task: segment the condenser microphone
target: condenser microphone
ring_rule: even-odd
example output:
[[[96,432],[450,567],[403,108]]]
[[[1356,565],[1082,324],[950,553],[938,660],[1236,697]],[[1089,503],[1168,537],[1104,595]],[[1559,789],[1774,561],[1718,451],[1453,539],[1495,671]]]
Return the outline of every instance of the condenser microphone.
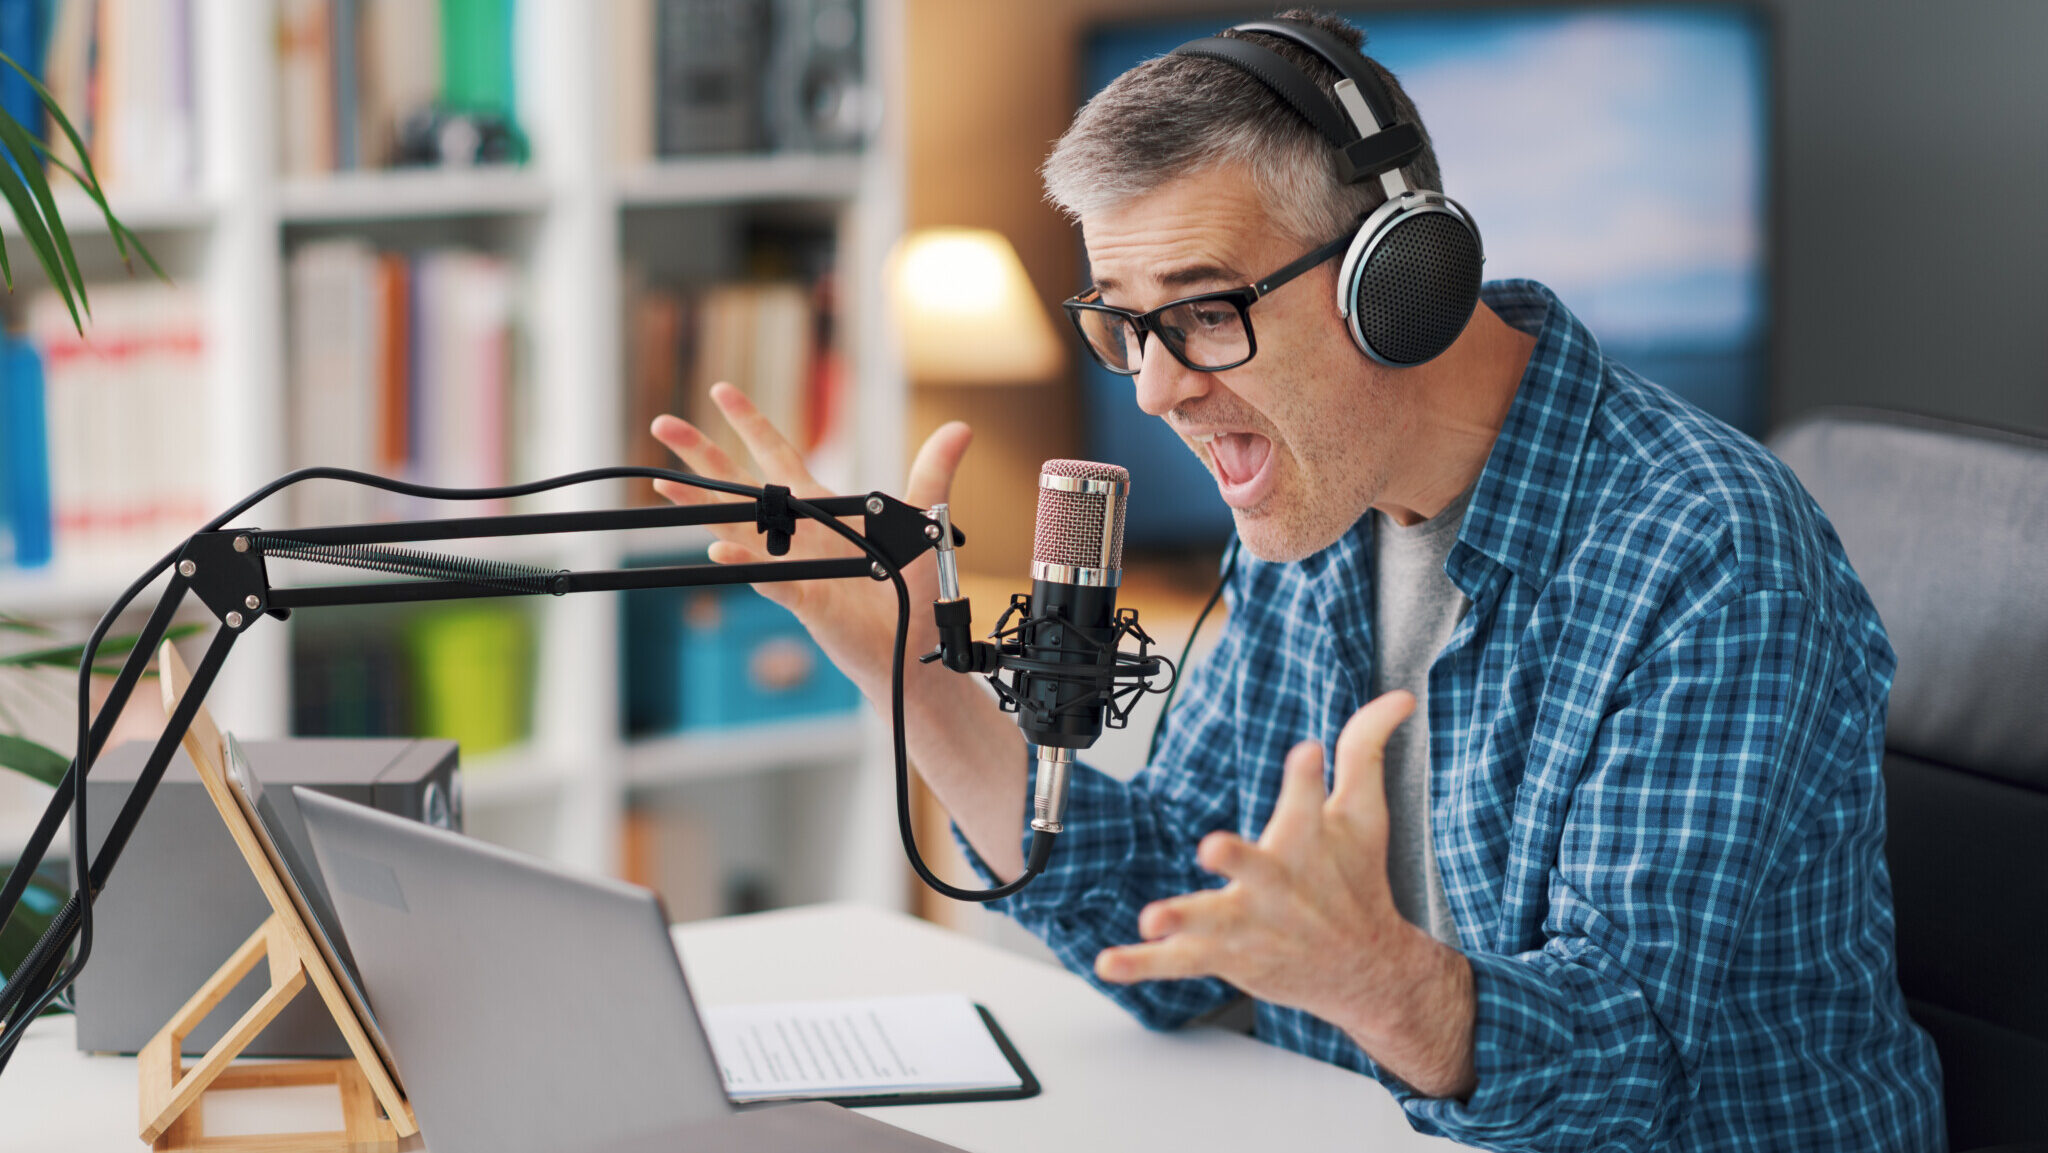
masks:
[[[941,662],[955,672],[985,676],[1004,711],[1017,713],[1020,730],[1036,749],[1037,770],[1026,875],[1043,873],[1062,820],[1076,750],[1088,748],[1107,727],[1124,727],[1139,695],[1169,692],[1177,675],[1173,662],[1150,652],[1151,639],[1139,624],[1135,609],[1117,609],[1129,475],[1122,467],[1085,461],[1051,460],[1041,466],[1030,593],[1014,595],[987,642],[971,639],[971,607],[960,589],[949,511],[944,503],[931,507],[926,533],[936,546],[940,595],[933,603],[940,644],[921,660]],[[1126,638],[1137,642],[1135,652],[1121,649]]]
[[[1020,729],[1038,751],[1033,829],[1059,833],[1075,751],[1089,747],[1101,734],[1120,640],[1115,603],[1120,582],[1125,513],[1129,487],[1129,472],[1120,466],[1077,460],[1050,460],[1040,470],[1029,610],[1020,638],[1023,659],[1017,663],[1016,689]]]

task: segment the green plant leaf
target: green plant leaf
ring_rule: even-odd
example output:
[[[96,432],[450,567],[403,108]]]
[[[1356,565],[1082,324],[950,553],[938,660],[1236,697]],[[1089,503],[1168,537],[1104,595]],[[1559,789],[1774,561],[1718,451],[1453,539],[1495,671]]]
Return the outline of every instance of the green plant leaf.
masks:
[[[169,279],[134,234],[117,220],[111,211],[92,165],[90,151],[52,94],[39,78],[4,53],[0,53],[0,62],[26,80],[78,157],[82,173],[57,158],[38,142],[37,147],[57,166],[72,176],[100,209],[125,267],[129,262],[128,244],[131,240],[148,265],[161,279]]]
[[[103,194],[94,186],[87,184],[87,177],[58,157],[47,147],[37,141],[37,150],[47,163],[73,177],[85,191],[91,201],[101,209],[124,265],[132,271],[130,245],[157,277],[167,283],[172,279],[158,264],[150,251],[132,230],[113,217]]]
[[[17,164],[29,191],[44,217],[60,265],[77,292],[79,302],[86,316],[91,316],[85,281],[80,271],[57,205],[42,169],[35,140],[13,117],[0,110],[0,143]]]
[[[7,255],[4,233],[0,233],[0,282],[4,282],[5,288],[11,293],[14,287],[10,261]]]
[[[0,734],[0,767],[12,769],[40,782],[55,787],[69,768],[69,759],[38,743],[11,734]]]
[[[84,645],[80,643],[50,647],[0,656],[0,667],[53,667],[75,670],[84,655]],[[103,640],[95,654],[96,659],[109,659],[124,656],[132,650],[139,636],[131,634]],[[203,626],[195,623],[173,625],[165,631],[164,640],[181,640],[202,630]]]
[[[43,635],[47,635],[48,629],[38,624],[0,612],[0,630],[15,631]]]
[[[0,196],[4,196],[22,230],[24,238],[42,266],[47,278],[63,300],[77,329],[82,333],[82,325],[72,287],[62,272],[54,244],[40,215],[39,209],[20,172],[12,165],[0,163]],[[0,110],[0,122],[13,123],[11,118]],[[0,124],[0,141],[5,139],[5,126]]]

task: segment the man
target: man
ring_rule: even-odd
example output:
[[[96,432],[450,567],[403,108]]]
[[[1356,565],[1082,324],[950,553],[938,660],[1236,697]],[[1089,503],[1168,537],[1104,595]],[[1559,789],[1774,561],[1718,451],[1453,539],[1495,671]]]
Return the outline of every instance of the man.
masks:
[[[1878,766],[1893,653],[1826,520],[1785,469],[1755,444],[1609,361],[1561,302],[1533,282],[1495,282],[1452,347],[1420,367],[1386,369],[1360,353],[1338,319],[1331,261],[1256,301],[1252,359],[1217,372],[1155,331],[1090,342],[1097,359],[1128,357],[1140,405],[1172,426],[1214,473],[1246,554],[1229,577],[1230,622],[1213,655],[1191,672],[1155,763],[1128,784],[1078,768],[1051,868],[1003,907],[1148,1025],[1173,1028],[1249,995],[1260,1038],[1377,1076],[1424,1131],[1497,1148],[1939,1148],[1939,1068],[1896,988]],[[1081,222],[1097,303],[1132,314],[1260,278],[1346,233],[1379,202],[1379,183],[1339,184],[1324,140],[1261,84],[1217,60],[1168,56],[1136,66],[1084,107],[1045,165],[1050,197]],[[987,876],[1019,872],[1030,770],[1021,735],[974,681],[916,665],[907,697],[911,753]],[[763,587],[798,614],[873,702],[886,702],[894,605],[884,590],[824,582]],[[713,391],[770,480],[815,492],[798,457],[734,389]],[[906,500],[941,501],[970,434],[957,423],[937,430],[917,457]],[[654,432],[697,472],[739,474],[698,430],[664,417]],[[1338,77],[1310,53],[1249,32],[1329,89]],[[713,548],[719,561],[758,560],[759,548],[736,532]],[[1411,187],[1440,188],[1426,148],[1406,172]],[[1340,20],[1311,17],[1356,48],[1363,37]],[[1384,77],[1402,120],[1420,122],[1392,77]]]

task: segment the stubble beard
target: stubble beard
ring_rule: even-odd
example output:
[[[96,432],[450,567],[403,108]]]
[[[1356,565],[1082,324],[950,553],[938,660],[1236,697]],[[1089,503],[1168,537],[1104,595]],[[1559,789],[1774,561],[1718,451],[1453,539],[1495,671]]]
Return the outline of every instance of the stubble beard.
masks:
[[[1315,438],[1297,450],[1293,443],[1276,443],[1273,450],[1286,456],[1274,465],[1288,469],[1266,501],[1252,510],[1231,510],[1241,544],[1258,559],[1273,563],[1295,563],[1326,549],[1350,530],[1386,489],[1395,441],[1400,437],[1390,380],[1376,374],[1366,385],[1355,404],[1339,406],[1334,418],[1292,422],[1297,429],[1312,430]]]

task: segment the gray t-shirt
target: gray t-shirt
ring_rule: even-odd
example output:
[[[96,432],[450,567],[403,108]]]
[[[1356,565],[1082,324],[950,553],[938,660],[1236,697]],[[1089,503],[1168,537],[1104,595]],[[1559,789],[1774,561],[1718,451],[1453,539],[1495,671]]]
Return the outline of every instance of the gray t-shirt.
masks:
[[[1385,777],[1389,815],[1388,875],[1394,903],[1404,917],[1447,944],[1457,946],[1460,941],[1437,866],[1430,826],[1430,776],[1427,684],[1429,667],[1451,636],[1470,603],[1444,573],[1444,563],[1455,541],[1472,492],[1470,487],[1435,517],[1405,528],[1375,510],[1374,635],[1376,649],[1372,695],[1405,688],[1415,695],[1418,709],[1393,733],[1385,750]]]

